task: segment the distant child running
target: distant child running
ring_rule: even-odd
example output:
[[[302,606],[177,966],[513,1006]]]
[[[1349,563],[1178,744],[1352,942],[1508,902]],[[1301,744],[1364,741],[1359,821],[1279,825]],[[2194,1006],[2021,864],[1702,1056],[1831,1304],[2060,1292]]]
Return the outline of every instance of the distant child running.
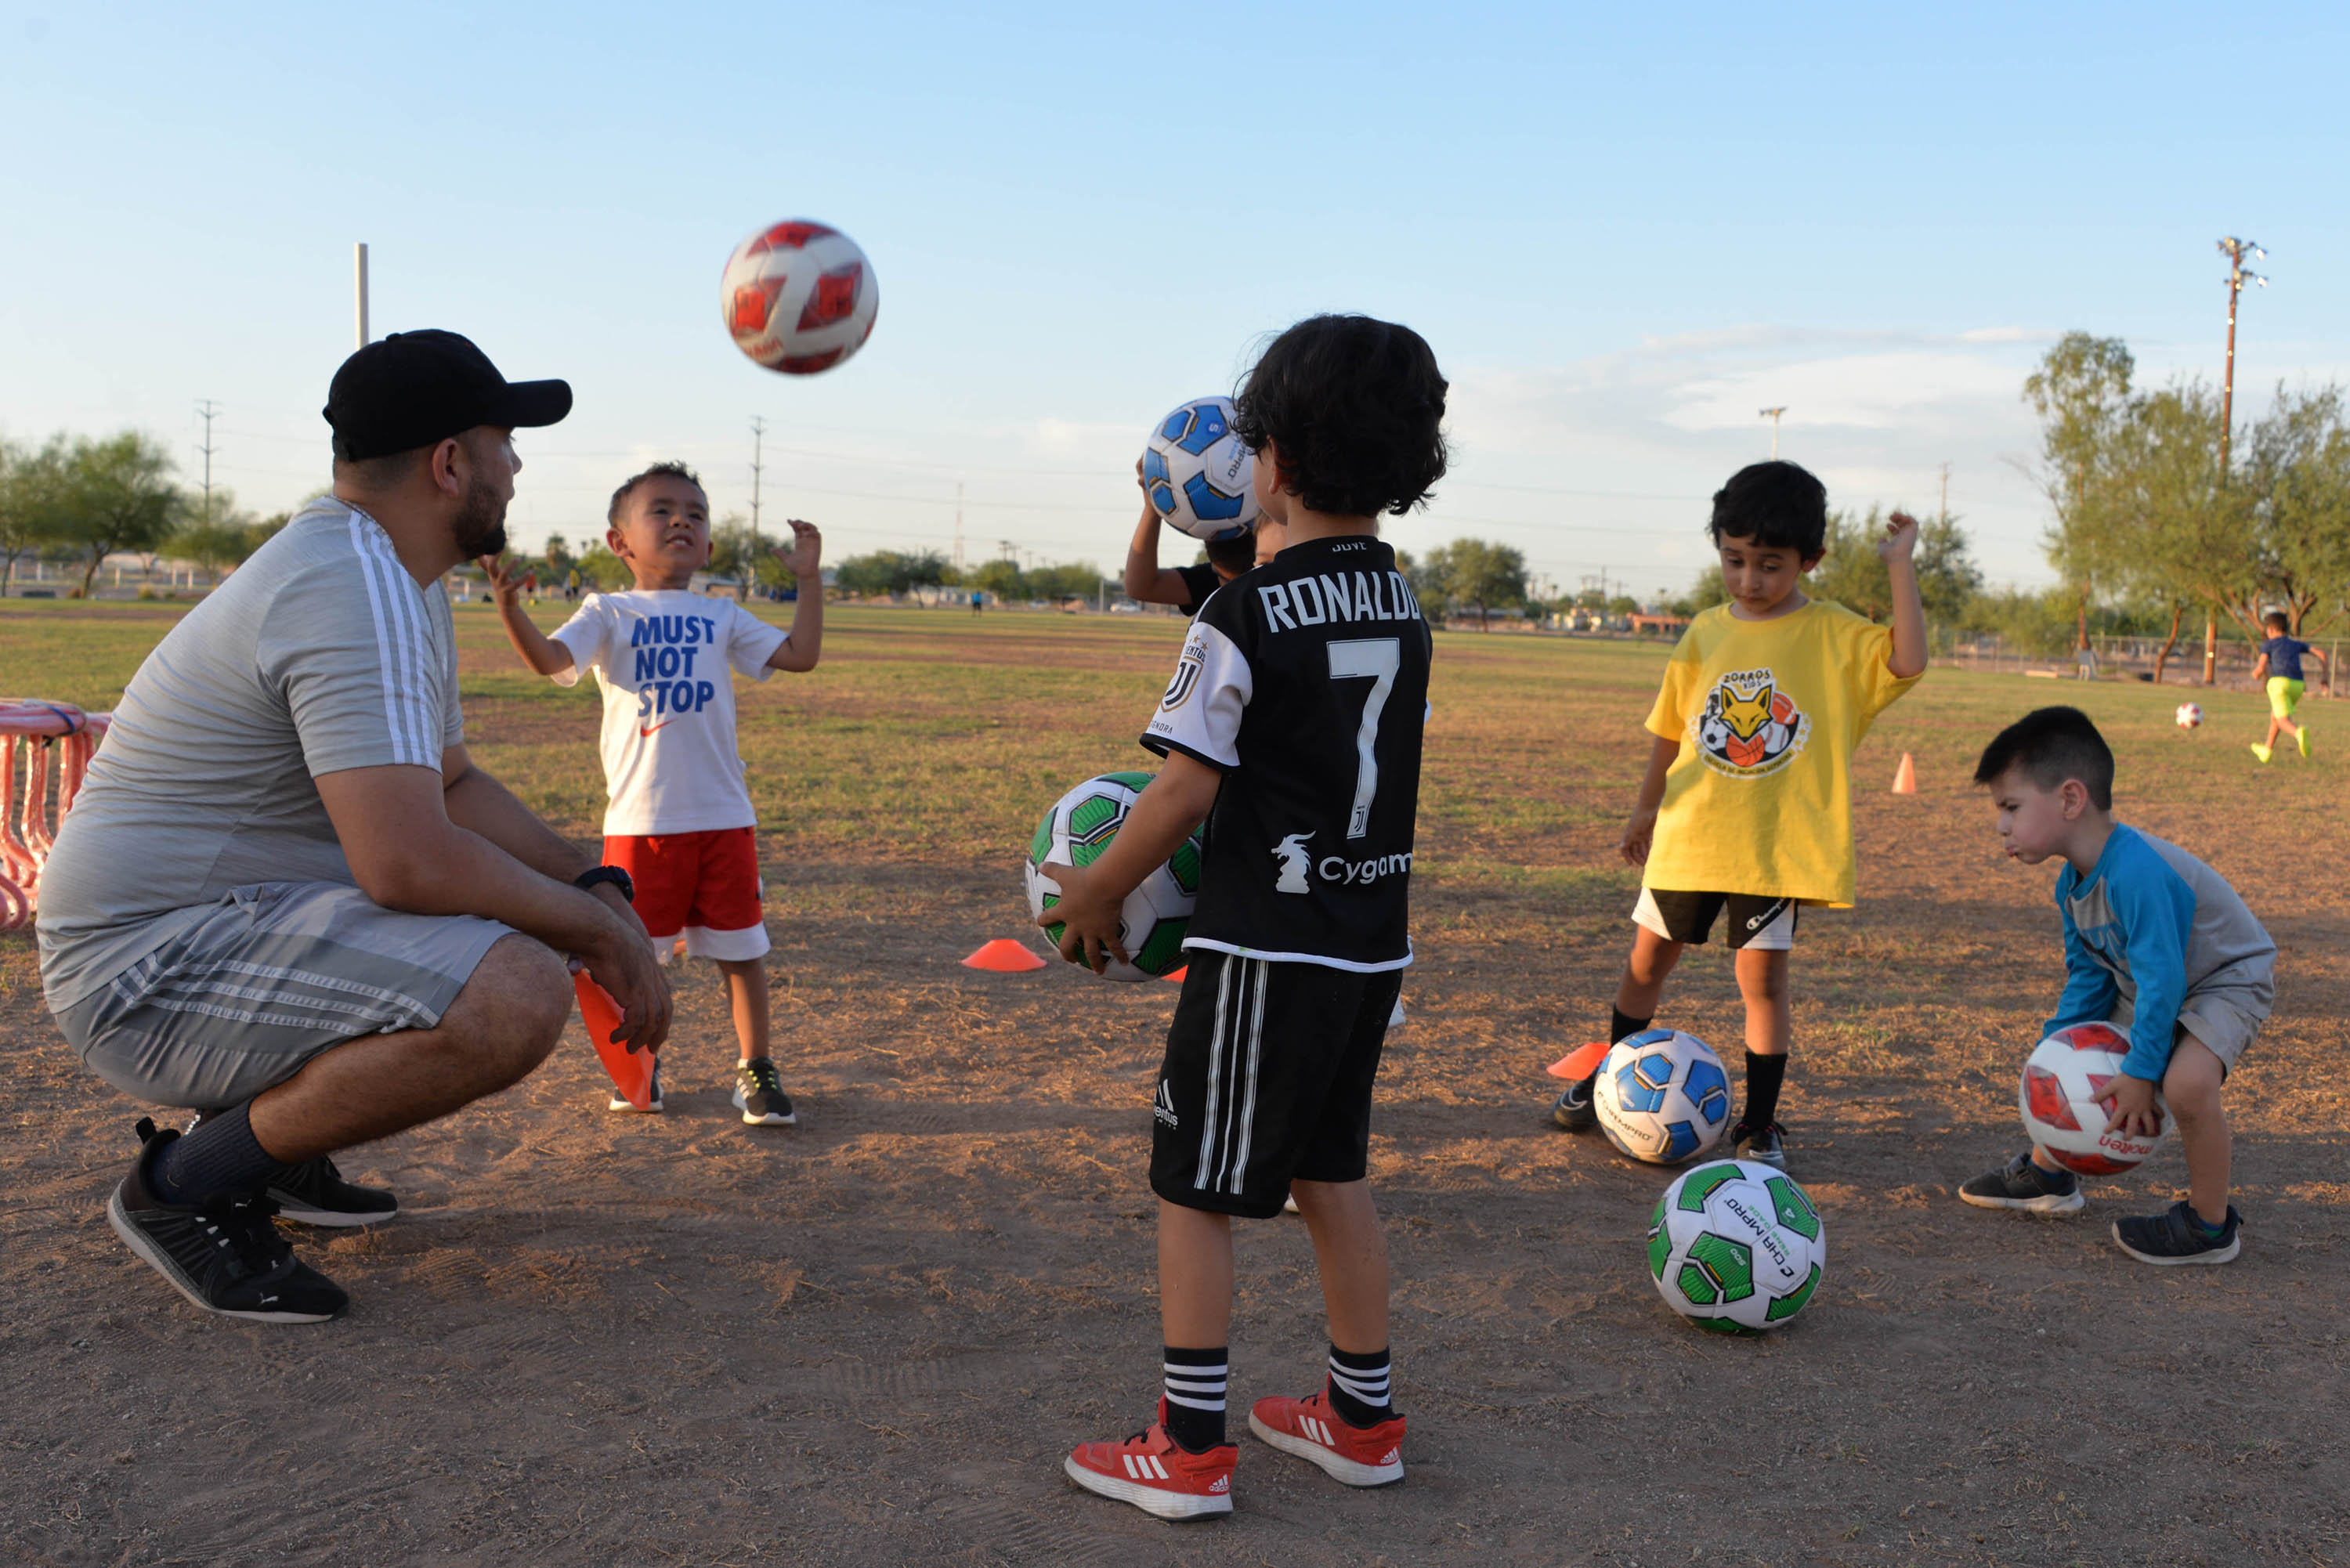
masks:
[[[2270,763],[2280,732],[2290,732],[2294,738],[2300,755],[2305,760],[2311,755],[2311,740],[2308,727],[2291,717],[2305,690],[2303,670],[2303,658],[2314,658],[2324,665],[2327,657],[2310,644],[2289,636],[2289,619],[2282,611],[2270,611],[2263,618],[2263,626],[2272,635],[2261,644],[2261,656],[2251,674],[2255,682],[2264,680],[2272,715],[2265,741],[2250,746],[2252,754],[2263,764]]]
[[[1619,850],[1644,871],[1633,947],[1611,1011],[1610,1042],[1648,1030],[1685,944],[1702,943],[1723,914],[1745,1011],[1745,1105],[1730,1137],[1734,1155],[1785,1168],[1784,1132],[1775,1117],[1792,1037],[1789,962],[1801,905],[1849,908],[1856,889],[1848,763],[1878,713],[1914,685],[1929,661],[1914,558],[1918,524],[1897,512],[1877,548],[1891,580],[1890,628],[1802,593],[1798,581],[1824,558],[1827,511],[1824,486],[1797,464],[1773,461],[1740,470],[1714,497],[1711,528],[1730,600],[1697,615],[1674,651],[1646,727],[1654,738],[1647,772]],[[1573,1132],[1595,1124],[1591,1077],[1571,1083],[1554,1106],[1554,1122]]]
[[[1298,322],[1267,348],[1237,400],[1235,428],[1256,453],[1255,487],[1267,520],[1288,527],[1280,556],[1203,604],[1142,743],[1167,759],[1109,847],[1084,871],[1051,867],[1061,901],[1040,922],[1066,921],[1061,950],[1095,966],[1119,943],[1121,899],[1205,817],[1207,850],[1186,946],[1191,961],[1157,1082],[1150,1179],[1158,1205],[1163,1386],[1155,1421],[1135,1438],[1081,1445],[1064,1467],[1080,1486],[1170,1520],[1228,1513],[1238,1450],[1224,1433],[1234,1272],[1231,1217],[1274,1218],[1292,1194],[1313,1240],[1329,1323],[1326,1384],[1308,1397],[1258,1399],[1248,1423],[1258,1438],[1357,1487],[1401,1480],[1404,1421],[1392,1404],[1387,1248],[1367,1179],[1370,1105],[1385,1033],[1410,954],[1408,904],[1431,640],[1419,607],[1377,527],[1378,515],[1408,514],[1445,472],[1445,383],[1427,343],[1408,328],[1364,317],[1323,316]]]
[[[1973,778],[1990,789],[2008,856],[2029,865],[2064,858],[2054,893],[2062,917],[2067,979],[2043,1036],[2071,1025],[2104,1021],[2129,1037],[2121,1075],[2111,1081],[2109,1130],[2150,1137],[2161,1128],[2157,1085],[2178,1126],[2189,1168],[2189,1198],[2158,1216],[2118,1220],[2112,1229],[2116,1242],[2139,1261],[2162,1265],[2226,1262],[2239,1255],[2239,1215],[2229,1201],[2230,1140],[2220,1096],[2225,1080],[2273,1008],[2275,944],[2227,881],[2189,852],[2113,820],[2114,755],[2089,719],[2074,708],[2036,710],[1998,734],[1983,753]],[[1977,1207],[2069,1213],[2084,1207],[2078,1179],[2037,1148],[1964,1184],[1959,1196]]]
[[[604,859],[633,880],[632,903],[664,964],[681,936],[687,955],[715,960],[725,979],[741,1053],[733,1100],[747,1126],[791,1126],[795,1114],[770,1055],[768,990],[762,958],[769,951],[750,797],[737,745],[732,671],[762,680],[773,670],[810,671],[820,658],[823,614],[819,530],[795,519],[791,550],[778,553],[799,587],[789,635],[754,618],[740,603],[686,591],[712,555],[707,499],[694,473],[680,463],[660,463],[628,479],[611,497],[607,544],[635,575],[635,591],[592,594],[552,637],[539,631],[516,602],[518,586],[502,563],[484,559],[511,643],[533,669],[567,686],[592,669],[604,695],[601,751],[608,788]],[[657,1068],[649,1110],[662,1110],[662,1083]],[[616,1112],[637,1108],[616,1093],[608,1105]]]
[[[1163,524],[1160,514],[1145,492],[1141,514],[1129,545],[1124,570],[1123,587],[1127,597],[1139,603],[1163,603],[1194,616],[1214,590],[1257,565],[1257,541],[1253,528],[1201,545],[1207,562],[1171,569],[1159,566],[1159,549]],[[1141,461],[1136,463],[1138,484],[1143,483]]]

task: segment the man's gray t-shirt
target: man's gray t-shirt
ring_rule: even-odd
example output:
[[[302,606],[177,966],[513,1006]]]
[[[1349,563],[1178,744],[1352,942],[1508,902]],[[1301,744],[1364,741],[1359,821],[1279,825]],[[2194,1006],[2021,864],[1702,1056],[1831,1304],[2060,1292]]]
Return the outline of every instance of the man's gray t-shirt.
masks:
[[[72,1005],[202,918],[234,888],[269,881],[356,884],[313,778],[346,769],[400,763],[440,769],[443,749],[463,741],[452,622],[440,583],[420,588],[373,518],[330,496],[314,501],[165,636],[131,679],[41,875],[36,919],[45,995],[53,1012]]]

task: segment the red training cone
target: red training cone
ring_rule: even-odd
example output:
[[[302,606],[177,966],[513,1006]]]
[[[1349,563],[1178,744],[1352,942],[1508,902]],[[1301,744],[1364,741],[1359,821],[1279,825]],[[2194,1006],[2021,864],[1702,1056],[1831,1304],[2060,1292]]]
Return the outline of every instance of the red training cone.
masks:
[[[1161,977],[1165,981],[1179,983],[1183,981],[1188,972],[1188,964]]]
[[[1604,1040],[1590,1043],[1575,1050],[1550,1065],[1546,1070],[1552,1075],[1571,1081],[1579,1081],[1594,1075],[1611,1047],[1611,1043]]]
[[[1020,941],[1011,939],[995,939],[985,943],[960,962],[964,966],[987,971],[1014,973],[1040,971],[1048,967],[1045,961]]]
[[[581,968],[574,973],[575,986],[584,1023],[598,1056],[620,1094],[640,1112],[650,1107],[651,1082],[656,1064],[655,1054],[650,1050],[631,1052],[625,1044],[615,1043],[612,1036],[621,1027],[622,1016],[617,1002]]]
[[[1914,763],[1911,753],[1903,753],[1890,793],[1898,794],[1916,794],[1918,791]]]

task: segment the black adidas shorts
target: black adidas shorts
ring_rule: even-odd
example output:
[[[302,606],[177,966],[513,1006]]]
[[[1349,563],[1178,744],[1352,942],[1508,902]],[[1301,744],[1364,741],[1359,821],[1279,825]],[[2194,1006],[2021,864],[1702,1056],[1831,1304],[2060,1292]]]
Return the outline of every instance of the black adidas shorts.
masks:
[[[1635,923],[1672,942],[1704,945],[1719,915],[1728,914],[1727,945],[1734,950],[1784,951],[1793,948],[1800,905],[1794,898],[1651,889],[1644,886],[1634,916]]]
[[[1160,1198],[1181,1206],[1253,1218],[1278,1215],[1294,1179],[1337,1183],[1366,1176],[1371,1096],[1385,1033],[1399,995],[1402,971],[1357,972],[1305,962],[1275,962],[1194,949],[1173,1019],[1156,1094],[1151,1186]]]

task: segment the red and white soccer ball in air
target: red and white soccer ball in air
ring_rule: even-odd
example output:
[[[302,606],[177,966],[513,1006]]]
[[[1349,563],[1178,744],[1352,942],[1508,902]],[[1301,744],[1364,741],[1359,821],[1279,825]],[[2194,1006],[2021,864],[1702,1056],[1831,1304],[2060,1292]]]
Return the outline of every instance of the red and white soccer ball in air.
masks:
[[[2081,1175],[2112,1175],[2135,1168],[2158,1147],[2168,1126],[2167,1108],[2157,1096],[2162,1128],[2151,1139],[2105,1131],[2111,1109],[2100,1102],[2113,1078],[2119,1076],[2129,1042],[2122,1033],[2101,1023],[2063,1028],[2040,1043],[2026,1063],[2019,1087],[2019,1106],[2026,1134],[2059,1165]]]
[[[2178,726],[2184,730],[2192,730],[2199,727],[2202,722],[2203,714],[2199,705],[2190,701],[2179,705],[2175,711],[2175,721]]]
[[[871,332],[878,310],[878,286],[870,263],[854,241],[826,224],[795,218],[775,223],[743,240],[728,260],[722,279],[722,306],[726,325],[738,348],[758,364],[783,374],[807,375],[829,369],[856,354]]]

